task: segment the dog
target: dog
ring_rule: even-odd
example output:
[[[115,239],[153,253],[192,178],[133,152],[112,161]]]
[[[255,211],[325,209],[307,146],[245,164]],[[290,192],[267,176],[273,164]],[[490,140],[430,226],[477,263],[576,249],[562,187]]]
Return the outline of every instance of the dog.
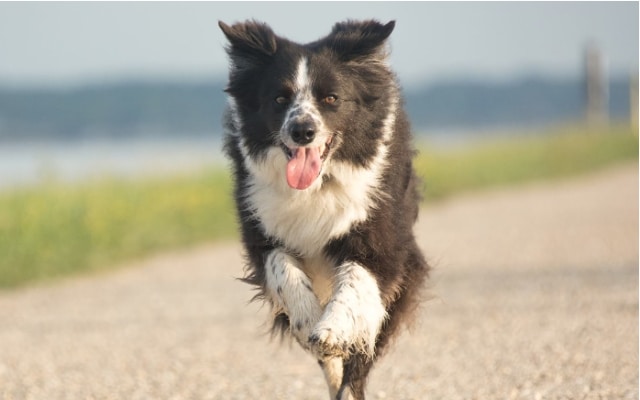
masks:
[[[411,230],[418,216],[420,183],[411,164],[415,151],[396,76],[388,66],[387,41],[395,26],[395,20],[385,24],[372,20],[338,22],[326,37],[304,45],[276,35],[268,25],[252,20],[231,25],[218,22],[229,44],[225,47],[230,63],[225,120],[225,153],[231,161],[237,212],[247,263],[243,280],[257,288],[256,298],[265,301],[272,308],[273,334],[291,335],[301,346],[316,357],[324,373],[331,399],[364,399],[367,375],[400,326],[413,319],[429,269]]]

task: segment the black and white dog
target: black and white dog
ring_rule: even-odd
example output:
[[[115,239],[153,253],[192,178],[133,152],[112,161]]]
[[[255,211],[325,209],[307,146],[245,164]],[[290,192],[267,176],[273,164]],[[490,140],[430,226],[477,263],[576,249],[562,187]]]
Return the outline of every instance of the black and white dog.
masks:
[[[226,152],[232,161],[235,178],[235,196],[247,261],[245,281],[256,286],[260,292],[256,295],[270,304],[273,314],[273,331],[291,335],[317,358],[324,372],[332,399],[363,399],[366,378],[374,362],[401,324],[410,320],[429,268],[415,241],[412,228],[418,214],[419,193],[412,165],[413,152],[410,131],[396,80],[387,63],[385,42],[396,25],[393,21],[384,25],[375,21],[337,23],[328,36],[309,44],[301,45],[278,36],[265,24],[248,21],[232,25],[218,23],[229,42],[230,73],[228,85],[229,105],[226,115]]]

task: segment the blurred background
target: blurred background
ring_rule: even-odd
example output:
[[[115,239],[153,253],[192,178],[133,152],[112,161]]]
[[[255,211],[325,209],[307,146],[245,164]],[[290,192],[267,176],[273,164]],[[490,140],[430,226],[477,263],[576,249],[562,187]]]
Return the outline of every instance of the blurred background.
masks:
[[[448,3],[414,2],[267,3],[263,2],[129,3],[0,3],[0,8],[0,254],[0,287],[10,287],[82,270],[93,269],[162,249],[233,236],[235,229],[225,162],[221,155],[221,118],[226,102],[223,92],[227,71],[224,38],[217,26],[218,19],[230,23],[252,18],[268,22],[278,34],[303,43],[327,34],[336,20],[367,18],[398,21],[391,39],[391,62],[404,91],[406,105],[422,155],[416,163],[426,182],[426,198],[433,201],[473,188],[580,172],[623,159],[637,159],[638,79],[638,2]]]

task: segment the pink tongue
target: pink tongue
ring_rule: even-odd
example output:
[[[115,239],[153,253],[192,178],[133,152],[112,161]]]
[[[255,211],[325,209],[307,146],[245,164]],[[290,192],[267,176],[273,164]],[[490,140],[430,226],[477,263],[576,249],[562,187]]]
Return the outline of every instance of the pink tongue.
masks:
[[[319,175],[321,164],[319,148],[298,148],[293,151],[293,156],[289,161],[287,165],[286,174],[287,181],[290,187],[299,190],[303,190],[309,187]]]

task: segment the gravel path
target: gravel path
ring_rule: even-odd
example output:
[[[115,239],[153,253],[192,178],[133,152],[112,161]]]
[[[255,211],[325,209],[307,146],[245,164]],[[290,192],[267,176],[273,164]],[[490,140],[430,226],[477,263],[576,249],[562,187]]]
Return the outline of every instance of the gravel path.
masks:
[[[423,209],[417,229],[421,243],[436,268],[431,282],[433,299],[425,304],[420,320],[411,333],[403,334],[370,376],[369,399],[638,399],[638,165],[628,164],[560,183],[540,183],[457,198]],[[323,376],[312,358],[293,345],[270,342],[263,322],[267,309],[246,302],[252,295],[247,286],[233,279],[241,274],[240,247],[234,243],[205,246],[146,259],[107,274],[73,279],[51,285],[0,293],[0,399],[327,399]]]

